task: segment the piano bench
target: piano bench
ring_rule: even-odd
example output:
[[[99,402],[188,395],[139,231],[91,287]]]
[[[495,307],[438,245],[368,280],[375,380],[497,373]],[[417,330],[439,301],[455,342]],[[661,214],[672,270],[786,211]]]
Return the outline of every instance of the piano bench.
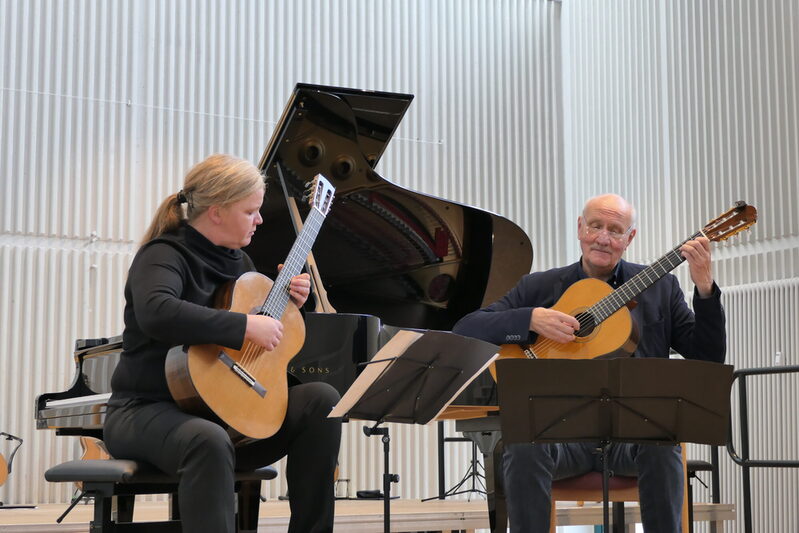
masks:
[[[90,525],[89,533],[134,532],[146,533],[181,532],[181,525],[177,503],[177,477],[166,474],[147,463],[131,460],[110,459],[106,460],[73,460],[55,466],[45,471],[45,480],[52,482],[82,482],[83,492],[59,519],[59,522],[85,494],[94,497],[94,518]],[[238,497],[237,532],[257,532],[261,481],[274,479],[278,474],[271,465],[253,471],[237,472],[235,488]],[[170,494],[170,520],[161,522],[132,522],[135,496],[140,494]]]

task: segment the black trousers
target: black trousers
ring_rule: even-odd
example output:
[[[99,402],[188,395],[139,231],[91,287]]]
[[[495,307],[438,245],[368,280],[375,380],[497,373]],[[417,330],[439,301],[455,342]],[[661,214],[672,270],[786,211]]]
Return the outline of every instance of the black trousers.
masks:
[[[341,435],[341,420],[325,418],[340,397],[334,388],[324,383],[308,383],[289,388],[287,416],[282,426],[274,436],[234,448],[226,430],[217,423],[182,412],[174,402],[130,401],[119,407],[111,408],[107,414],[104,429],[104,441],[113,458],[147,461],[167,473],[179,476],[179,506],[184,532],[233,533],[235,529],[234,471],[252,469],[274,463],[287,455],[286,473],[290,496],[291,517],[289,528],[290,533],[329,532],[333,530],[334,506],[334,475]]]

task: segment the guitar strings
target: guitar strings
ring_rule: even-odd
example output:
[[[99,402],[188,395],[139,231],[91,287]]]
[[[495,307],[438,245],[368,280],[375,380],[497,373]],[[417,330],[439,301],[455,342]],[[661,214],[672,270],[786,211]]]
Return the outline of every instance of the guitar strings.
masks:
[[[277,277],[258,313],[273,316],[281,315],[290,297],[288,291],[274,290],[276,287],[287,288],[289,273],[300,269],[304,261],[298,257],[307,257],[326,215],[318,209],[312,209],[307,218],[303,229],[294,244],[283,268]],[[250,374],[256,373],[267,363],[263,355],[264,348],[246,340],[239,352],[240,358],[237,364]]]

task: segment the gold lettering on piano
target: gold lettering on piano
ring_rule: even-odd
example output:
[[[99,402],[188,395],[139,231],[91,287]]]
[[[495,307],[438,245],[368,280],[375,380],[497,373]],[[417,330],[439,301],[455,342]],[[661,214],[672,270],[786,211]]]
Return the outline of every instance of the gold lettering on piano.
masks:
[[[331,373],[331,369],[329,367],[307,366],[296,367],[292,365],[289,368],[289,373],[296,375],[326,375]]]

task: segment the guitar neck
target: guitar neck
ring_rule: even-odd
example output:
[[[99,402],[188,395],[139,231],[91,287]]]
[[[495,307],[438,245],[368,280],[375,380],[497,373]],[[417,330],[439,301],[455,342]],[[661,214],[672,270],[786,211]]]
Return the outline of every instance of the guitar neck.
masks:
[[[291,249],[282,269],[278,274],[266,300],[259,313],[270,316],[279,320],[282,316],[290,297],[288,288],[292,278],[300,273],[326,216],[316,208],[312,208],[300,232]]]
[[[595,323],[598,324],[626,305],[642,292],[686,260],[680,252],[680,247],[689,240],[695,239],[704,234],[700,231],[694,234],[655,262],[648,266],[610,294],[600,300],[588,310],[595,318]]]

